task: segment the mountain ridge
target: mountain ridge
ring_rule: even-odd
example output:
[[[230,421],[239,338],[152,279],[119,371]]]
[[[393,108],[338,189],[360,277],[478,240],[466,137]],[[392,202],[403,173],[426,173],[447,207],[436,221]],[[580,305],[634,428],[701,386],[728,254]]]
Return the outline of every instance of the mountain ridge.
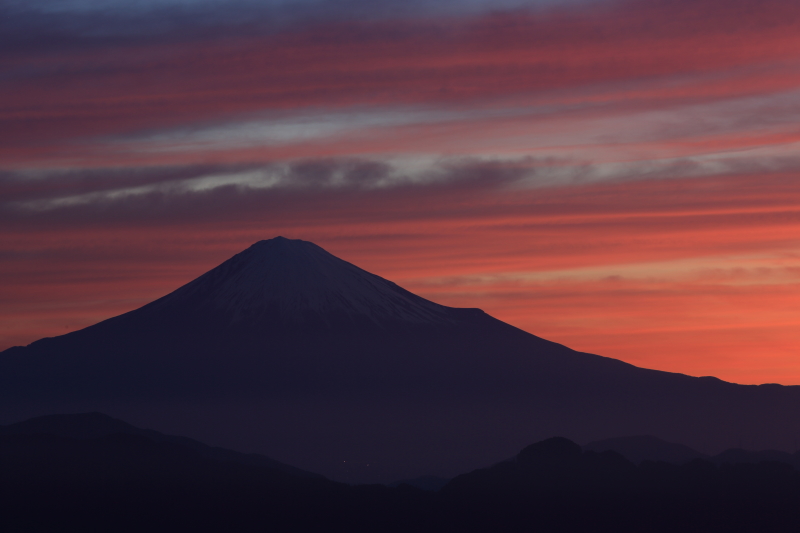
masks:
[[[316,531],[320,530],[365,531],[528,531],[534,529],[569,532],[600,531],[629,532],[652,531],[796,531],[800,520],[796,499],[800,496],[800,473],[787,455],[748,453],[728,454],[723,462],[696,459],[680,465],[648,460],[636,465],[613,451],[587,451],[568,439],[554,437],[525,446],[512,460],[466,472],[450,480],[429,477],[396,483],[396,487],[342,484],[319,477],[296,476],[273,468],[205,456],[190,446],[127,433],[104,433],[109,429],[130,429],[129,425],[95,413],[81,415],[46,417],[20,423],[13,434],[0,434],[0,524],[8,531],[244,531]],[[75,438],[62,435],[65,427],[73,432]]]
[[[0,435],[50,435],[79,440],[95,439],[118,434],[125,434],[143,437],[154,442],[168,442],[196,452],[202,457],[248,465],[267,467],[300,477],[309,478],[323,478],[318,474],[305,471],[258,454],[245,454],[217,447],[212,447],[188,437],[164,434],[155,430],[139,428],[123,421],[98,412],[45,415],[7,425],[0,425]]]

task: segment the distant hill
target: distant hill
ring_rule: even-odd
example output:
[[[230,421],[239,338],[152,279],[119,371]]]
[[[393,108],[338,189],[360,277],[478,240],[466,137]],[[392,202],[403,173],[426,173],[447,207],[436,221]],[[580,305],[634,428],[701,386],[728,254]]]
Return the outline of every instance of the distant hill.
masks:
[[[513,455],[523,445],[557,434],[584,443],[622,435],[651,435],[713,455],[743,441],[757,448],[792,451],[800,436],[800,388],[775,385],[747,386],[639,368],[613,359],[577,352],[512,327],[477,309],[450,308],[428,301],[330,254],[313,243],[279,237],[257,243],[175,291],[143,307],[67,335],[44,339],[0,353],[0,423],[8,424],[38,415],[97,411],[166,433],[183,435],[229,449],[254,452],[336,480],[351,482],[388,482],[428,475],[447,478]]]
[[[694,459],[681,465],[645,460],[638,466],[615,451],[582,451],[580,446],[567,439],[556,437],[530,445],[521,451],[515,459],[455,477],[439,493],[440,530],[460,531],[635,532],[791,532],[800,529],[800,473],[790,465],[781,462],[725,463],[718,466],[704,459]]]
[[[402,485],[408,485],[426,491],[437,491],[444,487],[450,480],[434,476],[422,476],[417,478],[397,481],[388,484],[389,487],[398,487]]]
[[[47,415],[0,427],[0,435],[51,435],[62,438],[79,440],[98,439],[121,434],[142,437],[154,443],[168,443],[202,457],[248,465],[267,467],[300,477],[315,478],[322,478],[321,475],[305,471],[258,454],[246,454],[222,448],[209,446],[187,437],[167,435],[153,430],[137,428],[121,420],[94,411],[93,413]]]
[[[51,418],[61,435],[40,432],[47,423],[37,420],[0,433],[0,531],[17,533],[62,531],[166,532],[182,531],[203,532],[234,531],[242,533],[272,531],[418,532],[422,533],[507,531],[648,533],[653,532],[788,532],[800,529],[800,473],[789,465],[774,461],[716,464],[697,458],[683,465],[646,461],[637,466],[615,452],[582,451],[573,441],[558,437],[528,445],[509,461],[457,476],[437,492],[402,484],[394,488],[378,485],[346,485],[315,476],[299,475],[262,465],[210,457],[194,446],[159,437],[157,433],[98,432],[95,422],[126,429],[123,422],[93,415],[65,421]]]
[[[585,451],[599,452],[612,451],[617,453],[636,464],[646,461],[659,461],[679,465],[685,464],[696,459],[702,459],[707,460],[717,465],[732,464],[757,464],[763,462],[778,462],[791,465],[800,470],[800,450],[793,453],[777,450],[745,450],[737,448],[732,448],[712,456],[700,453],[685,445],[667,442],[652,436],[633,436],[601,440],[589,443],[581,447]]]
[[[632,436],[595,441],[582,446],[583,450],[601,452],[610,450],[620,454],[630,461],[638,464],[645,460],[654,461],[662,461],[675,464],[682,464],[698,458],[708,458],[708,456],[682,444],[671,443],[652,436]]]
[[[759,464],[765,462],[776,462],[790,464],[800,471],[800,450],[792,454],[777,450],[763,450],[759,451],[736,449],[729,449],[710,458],[711,461],[718,465],[731,464]]]
[[[411,504],[410,520],[417,524],[425,495],[399,491],[387,497],[387,487],[351,487],[262,458],[209,448],[195,441],[135,428],[117,420],[94,413],[87,415],[45,417],[2,428],[0,432],[0,532],[105,531],[124,532],[227,531],[324,531],[332,527],[350,531],[390,531],[396,528],[406,529],[407,518],[402,514]]]

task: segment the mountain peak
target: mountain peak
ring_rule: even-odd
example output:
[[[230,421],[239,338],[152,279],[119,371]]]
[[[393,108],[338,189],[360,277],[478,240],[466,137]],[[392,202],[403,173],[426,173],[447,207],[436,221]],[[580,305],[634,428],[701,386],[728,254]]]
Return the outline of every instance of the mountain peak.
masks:
[[[235,257],[242,255],[246,255],[249,260],[257,260],[257,258],[269,258],[273,260],[280,258],[283,261],[304,261],[315,256],[320,257],[325,255],[333,256],[320,247],[311,242],[298,239],[290,239],[282,236],[278,236],[271,239],[261,240],[253,244]]]
[[[352,320],[358,318],[380,323],[386,320],[396,320],[419,323],[432,322],[449,322],[449,308],[421,298],[391,282],[338,258],[311,242],[279,236],[272,239],[259,241],[205,274],[154,303],[158,307],[170,307],[187,304],[209,306],[223,311],[233,319],[277,317],[294,322],[335,316]]]
[[[288,250],[294,249],[298,249],[309,246],[319,248],[318,246],[311,242],[298,239],[292,239],[281,236],[277,236],[270,239],[259,240],[248,248],[256,248],[263,249],[266,247],[283,247]]]

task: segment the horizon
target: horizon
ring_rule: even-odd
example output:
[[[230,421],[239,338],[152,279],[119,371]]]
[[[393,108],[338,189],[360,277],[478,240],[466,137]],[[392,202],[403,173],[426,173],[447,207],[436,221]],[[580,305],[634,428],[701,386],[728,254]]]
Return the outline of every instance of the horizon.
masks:
[[[156,0],[147,3],[37,0],[1,6],[0,203],[0,350],[77,330],[137,308],[177,289],[259,240],[280,235],[310,241],[342,259],[440,305],[479,308],[498,319],[547,340],[642,367],[747,384],[800,384],[800,161],[795,154],[800,137],[800,5],[788,0],[689,1],[605,0],[470,2],[335,2],[319,0],[277,2]]]

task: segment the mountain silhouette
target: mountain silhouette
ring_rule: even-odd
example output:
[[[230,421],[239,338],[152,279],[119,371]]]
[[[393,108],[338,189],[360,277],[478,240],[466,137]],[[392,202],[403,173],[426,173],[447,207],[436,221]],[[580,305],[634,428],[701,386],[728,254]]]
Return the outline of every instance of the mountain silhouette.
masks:
[[[555,437],[526,446],[512,460],[462,474],[449,481],[430,477],[395,483],[393,488],[380,485],[349,485],[256,462],[232,451],[225,458],[209,455],[211,448],[193,440],[138,428],[99,413],[39,417],[0,428],[0,530],[5,531],[120,531],[275,531],[421,532],[461,531],[661,532],[796,531],[800,525],[800,472],[775,457],[775,452],[752,453],[740,451],[719,463],[697,459],[681,465],[649,461],[636,465],[615,452],[585,450],[567,438]]]
[[[407,517],[409,506],[416,511],[421,490],[416,496],[407,490],[390,491],[385,487],[351,487],[265,459],[209,447],[192,440],[138,428],[99,413],[40,417],[0,428],[0,530],[12,532],[82,531],[138,532],[143,531],[296,531],[373,531],[410,530],[403,524],[410,519],[420,522],[419,511]]]
[[[751,448],[794,450],[800,438],[800,387],[735,385],[710,377],[699,378],[639,368],[610,358],[578,352],[510,326],[477,309],[450,308],[430,302],[334,256],[309,242],[278,237],[257,243],[179,289],[143,307],[73,333],[6,350],[0,354],[0,422],[5,424],[44,414],[100,411],[161,432],[186,435],[218,446],[262,454],[336,480],[352,482],[384,482],[430,475],[446,478],[509,457],[524,444],[559,434],[582,443],[624,435],[649,434],[712,454],[744,443]]]
[[[555,437],[527,446],[514,459],[457,476],[438,492],[438,531],[476,531],[643,532],[729,532],[796,531],[800,525],[800,508],[796,505],[800,494],[800,473],[784,461],[762,460],[729,461],[718,464],[704,459],[694,459],[681,465],[646,460],[637,465],[614,451],[582,451],[580,446],[563,437]]]
[[[707,459],[707,456],[685,445],[668,442],[649,435],[635,436],[606,439],[589,443],[581,447],[585,451],[593,451],[597,452],[612,451],[617,452],[633,463],[639,464],[643,461],[660,461],[675,464],[683,464],[695,459]]]
[[[139,428],[120,420],[98,412],[87,413],[52,415],[46,415],[0,427],[0,435],[51,435],[60,438],[82,440],[98,439],[114,435],[131,435],[144,438],[154,443],[167,443],[184,449],[200,457],[252,466],[265,467],[303,478],[322,478],[321,475],[305,471],[258,454],[246,454],[217,447],[212,447],[190,438],[165,434],[152,430]]]

